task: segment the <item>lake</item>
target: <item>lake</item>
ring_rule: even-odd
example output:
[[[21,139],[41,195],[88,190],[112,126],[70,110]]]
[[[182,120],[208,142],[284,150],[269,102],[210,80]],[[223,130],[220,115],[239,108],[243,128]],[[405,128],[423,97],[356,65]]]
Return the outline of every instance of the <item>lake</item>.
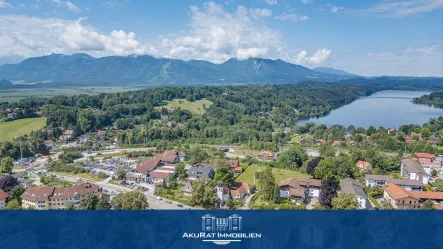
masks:
[[[307,122],[313,122],[317,124],[324,124],[330,126],[336,124],[346,127],[353,125],[356,127],[362,127],[366,128],[372,125],[376,127],[382,126],[386,128],[395,127],[397,128],[404,124],[414,124],[421,125],[427,122],[430,118],[435,117],[443,116],[443,109],[425,105],[414,104],[410,101],[415,97],[419,97],[431,92],[417,91],[404,91],[390,90],[375,93],[370,96],[363,97],[349,104],[334,110],[328,115],[323,117],[300,121],[299,124],[301,125]]]

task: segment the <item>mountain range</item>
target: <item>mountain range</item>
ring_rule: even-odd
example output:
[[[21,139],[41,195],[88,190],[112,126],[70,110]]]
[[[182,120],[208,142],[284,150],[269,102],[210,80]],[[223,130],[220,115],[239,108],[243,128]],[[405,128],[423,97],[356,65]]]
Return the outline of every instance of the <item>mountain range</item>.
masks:
[[[315,71],[329,74],[340,75],[344,76],[359,77],[359,75],[354,74],[338,69],[323,67],[317,67],[313,69]]]
[[[64,55],[60,54],[52,54],[46,56],[36,57],[27,59],[17,64],[7,64],[0,66],[0,78],[17,83],[52,83],[52,85],[77,84],[86,84],[90,86],[109,85],[130,85],[130,84],[147,86],[154,85],[180,85],[203,84],[246,83],[296,83],[307,80],[335,82],[359,76],[333,69],[326,70],[322,69],[314,70],[280,60],[274,60],[258,58],[243,60],[231,59],[221,64],[216,64],[205,61],[195,60],[186,61],[166,58],[156,58],[148,55],[114,56],[95,58],[85,54]]]

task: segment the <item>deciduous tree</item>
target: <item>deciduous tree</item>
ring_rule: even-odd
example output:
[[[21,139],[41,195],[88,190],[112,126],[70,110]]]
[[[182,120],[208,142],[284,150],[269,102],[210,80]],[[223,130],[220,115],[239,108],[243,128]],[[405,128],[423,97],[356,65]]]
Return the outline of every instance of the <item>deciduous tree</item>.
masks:
[[[337,197],[333,198],[331,203],[333,207],[333,209],[340,210],[355,210],[359,208],[359,204],[357,199],[355,195],[348,193],[340,193]]]
[[[306,169],[306,172],[311,175],[313,175],[315,171],[315,168],[318,166],[319,162],[324,158],[320,157],[315,157],[315,158],[308,162]]]
[[[337,195],[337,191],[338,185],[337,181],[331,179],[327,179],[322,181],[319,201],[321,205],[330,208],[332,208],[332,199],[336,197]]]
[[[146,196],[141,192],[137,190],[135,191],[128,192],[123,195],[122,205],[122,209],[125,210],[144,210],[148,208],[149,207]]]

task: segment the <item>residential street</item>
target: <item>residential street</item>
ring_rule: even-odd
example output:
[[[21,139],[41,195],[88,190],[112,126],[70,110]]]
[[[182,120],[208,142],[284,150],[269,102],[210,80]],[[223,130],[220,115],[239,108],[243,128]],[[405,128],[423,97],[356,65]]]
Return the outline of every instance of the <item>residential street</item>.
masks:
[[[166,199],[160,200],[156,200],[157,196],[154,195],[154,186],[149,186],[149,191],[145,191],[143,192],[147,198],[148,203],[150,208],[154,209],[171,210],[183,210],[187,208],[193,208],[183,205],[183,207],[177,207],[178,202],[171,201],[171,204],[166,203]],[[128,192],[133,190],[133,189],[113,184],[109,183],[110,177],[101,182],[96,182],[84,179],[86,181],[93,183],[97,185],[105,190],[105,189],[110,193],[113,191],[117,193],[122,192]],[[76,182],[78,178],[74,177],[54,174],[58,178],[72,182]]]

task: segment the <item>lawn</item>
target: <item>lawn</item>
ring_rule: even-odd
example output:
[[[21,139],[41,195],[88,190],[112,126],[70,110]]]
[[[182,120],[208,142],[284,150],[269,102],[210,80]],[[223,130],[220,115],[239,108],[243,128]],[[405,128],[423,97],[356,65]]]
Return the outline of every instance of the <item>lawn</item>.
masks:
[[[42,117],[43,118],[31,118],[16,120],[8,122],[4,122],[0,123],[0,142],[1,142],[9,141],[16,137],[28,134],[32,131],[38,130],[44,127],[46,123],[46,118]]]
[[[204,107],[202,106],[208,107],[212,105],[212,102],[208,100],[204,99],[193,102],[189,102],[188,100],[184,99],[174,99],[174,100],[166,102],[164,106],[157,107],[157,109],[160,109],[164,107],[180,108],[186,110],[188,110],[195,114],[199,114],[200,115],[204,113]]]
[[[272,171],[275,178],[275,182],[277,183],[284,179],[298,177],[305,177],[310,178],[310,176],[306,174],[296,171],[294,171],[286,169],[272,168]],[[252,164],[252,165],[246,168],[244,172],[239,175],[236,179],[237,182],[246,182],[250,184],[254,184],[254,177],[256,172],[260,170],[263,170],[265,166],[261,166],[256,164]]]
[[[53,172],[54,174],[61,175],[69,176],[73,177],[77,177],[85,179],[91,181],[100,182],[104,180],[105,179],[100,178],[97,176],[87,173],[79,173],[77,174],[69,172]]]

